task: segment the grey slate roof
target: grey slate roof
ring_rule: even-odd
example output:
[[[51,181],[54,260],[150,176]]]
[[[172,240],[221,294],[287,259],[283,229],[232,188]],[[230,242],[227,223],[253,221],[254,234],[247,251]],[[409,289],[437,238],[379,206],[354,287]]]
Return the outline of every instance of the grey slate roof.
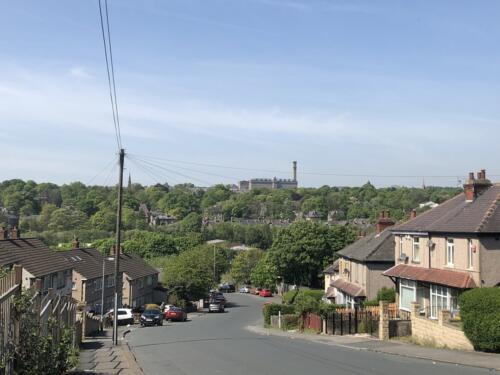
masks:
[[[9,266],[15,264],[19,264],[35,277],[39,277],[65,270],[74,268],[60,253],[52,250],[40,240],[35,238],[21,238],[19,239],[10,239],[0,240],[0,265],[5,266]]]
[[[394,235],[388,230],[384,230],[380,234],[374,233],[358,240],[352,244],[339,251],[337,254],[343,257],[364,262],[394,262],[394,254],[395,249],[394,244]]]
[[[139,256],[135,254],[124,253],[120,255],[120,270],[125,274],[131,279],[136,279],[151,275],[158,274],[159,272],[156,268],[152,267]]]
[[[473,202],[466,202],[465,193],[460,194],[407,222],[389,229],[394,232],[437,232],[460,233],[500,233],[500,184],[495,184],[478,197]]]
[[[323,274],[334,274],[339,271],[339,259],[336,259],[334,262],[323,270]]]
[[[103,257],[99,250],[92,248],[79,248],[60,252],[63,256],[73,267],[77,272],[87,279],[92,279],[102,277],[102,267]],[[105,261],[105,275],[109,275],[114,274],[114,262],[107,259]]]

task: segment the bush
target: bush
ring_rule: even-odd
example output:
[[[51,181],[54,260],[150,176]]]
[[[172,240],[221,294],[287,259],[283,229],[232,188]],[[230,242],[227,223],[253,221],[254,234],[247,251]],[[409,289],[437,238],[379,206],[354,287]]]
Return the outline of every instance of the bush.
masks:
[[[302,315],[306,313],[316,313],[319,311],[320,305],[320,301],[319,301],[310,295],[300,294],[296,297],[295,301],[295,305],[294,303],[296,313]]]
[[[465,334],[472,343],[476,350],[491,352],[500,352],[500,288],[478,288],[464,292],[459,299],[461,317]]]
[[[299,316],[295,314],[286,314],[282,316],[282,329],[286,331],[296,329],[300,328],[299,327]]]
[[[321,316],[326,317],[329,313],[333,313],[334,312],[339,308],[345,308],[345,305],[340,305],[329,303],[325,303],[327,302],[320,301],[319,305],[319,309],[318,312]]]
[[[298,293],[298,290],[291,290],[283,294],[282,298],[282,302],[285,304],[293,304],[296,297]]]
[[[296,303],[298,299],[306,297],[311,297],[318,301],[322,299],[324,295],[324,291],[322,290],[293,290],[288,292],[287,292],[282,296],[283,303],[288,304],[292,304]]]
[[[373,300],[365,300],[363,303],[363,307],[379,306],[379,300],[375,299]]]
[[[376,296],[377,303],[382,300],[383,301],[387,301],[390,303],[394,303],[395,301],[395,290],[392,288],[382,287],[377,293],[377,298]]]
[[[280,304],[270,303],[272,304],[267,304],[263,306],[263,310],[264,322],[265,325],[269,325],[271,323],[270,319],[271,315],[278,315],[279,311],[281,311],[281,314],[293,314],[294,312],[294,306]]]

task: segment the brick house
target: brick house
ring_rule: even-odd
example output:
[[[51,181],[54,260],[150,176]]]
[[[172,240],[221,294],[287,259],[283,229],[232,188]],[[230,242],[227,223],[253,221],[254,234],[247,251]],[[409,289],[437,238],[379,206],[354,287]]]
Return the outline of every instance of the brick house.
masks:
[[[159,271],[145,262],[142,258],[135,254],[122,253],[120,256],[120,270],[123,274],[122,302],[124,306],[137,307],[142,306],[148,303],[159,302],[155,300],[155,290],[158,289],[158,277]]]
[[[392,288],[394,284],[384,277],[382,273],[394,265],[394,235],[387,229],[395,223],[389,216],[389,211],[383,211],[380,216],[377,223],[375,232],[371,234],[361,238],[352,244],[337,252],[339,259],[339,273],[337,278],[330,282],[330,295],[335,295],[335,303],[340,304],[344,304],[352,308],[359,306],[362,301],[376,298],[378,290],[384,287]]]
[[[65,259],[73,266],[72,281],[72,297],[76,300],[85,304],[88,310],[93,310],[99,313],[101,310],[103,287],[104,289],[104,312],[114,307],[114,262],[113,258],[106,258],[101,254],[99,250],[92,248],[79,248],[79,243],[77,240],[73,242],[73,249],[61,252]],[[121,273],[118,279],[122,279]],[[103,272],[103,262],[104,264],[104,275]],[[121,301],[119,301],[119,306],[121,305]]]
[[[418,216],[414,214],[409,221],[390,229],[395,238],[394,255],[396,265],[383,273],[395,283],[398,297],[397,301],[400,309],[410,311],[412,302],[416,301],[421,308],[420,313],[436,320],[440,310],[449,310],[453,313],[458,311],[457,296],[466,289],[500,285],[500,184],[492,184],[486,177],[486,173],[483,169],[476,177],[471,173],[462,193]]]
[[[22,288],[29,288],[35,283],[36,279],[40,279],[42,283],[42,289],[43,293],[47,293],[50,288],[54,289],[58,294],[65,295],[71,295],[71,289],[72,265],[60,254],[52,250],[40,240],[35,238],[20,238],[20,231],[15,227],[9,232],[3,228],[0,229],[0,266],[4,268],[11,268],[15,265],[22,265]]]

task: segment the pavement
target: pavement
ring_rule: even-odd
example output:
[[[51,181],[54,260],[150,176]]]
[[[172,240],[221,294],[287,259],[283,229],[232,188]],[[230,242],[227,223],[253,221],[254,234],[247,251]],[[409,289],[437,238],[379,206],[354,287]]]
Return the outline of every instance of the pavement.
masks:
[[[261,307],[268,300],[259,297],[234,293],[226,295],[230,304],[225,314],[189,314],[188,322],[168,323],[161,327],[134,328],[126,338],[132,351],[145,374],[188,375],[225,374],[229,375],[240,374],[314,375],[333,374],[339,375],[350,374],[400,375],[443,374],[457,375],[468,374],[495,374],[496,361],[499,357],[494,355],[432,349],[394,341],[384,342],[365,336],[342,336],[308,335],[262,329]],[[440,358],[430,357],[430,352],[439,353]]]
[[[75,370],[70,373],[74,375],[87,374],[112,375],[139,375],[143,374],[135,359],[133,354],[130,350],[127,343],[123,338],[123,334],[130,330],[126,327],[119,327],[119,336],[120,338],[118,347],[113,346],[111,337],[112,333],[111,329],[107,329],[102,333],[92,337],[85,339],[80,348],[79,359],[79,364]]]

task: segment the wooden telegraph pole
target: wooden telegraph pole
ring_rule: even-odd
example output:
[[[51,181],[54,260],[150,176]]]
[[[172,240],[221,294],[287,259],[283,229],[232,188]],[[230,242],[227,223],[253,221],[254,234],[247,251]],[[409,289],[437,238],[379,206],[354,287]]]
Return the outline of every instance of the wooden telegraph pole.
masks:
[[[119,297],[121,294],[121,281],[119,278],[119,266],[121,247],[121,228],[122,206],[123,181],[124,161],[125,152],[124,149],[120,149],[119,158],[119,173],[118,196],[117,218],[116,225],[116,242],[114,255],[115,257],[114,282],[114,292],[113,337],[113,343],[116,347],[118,344],[118,305]]]

